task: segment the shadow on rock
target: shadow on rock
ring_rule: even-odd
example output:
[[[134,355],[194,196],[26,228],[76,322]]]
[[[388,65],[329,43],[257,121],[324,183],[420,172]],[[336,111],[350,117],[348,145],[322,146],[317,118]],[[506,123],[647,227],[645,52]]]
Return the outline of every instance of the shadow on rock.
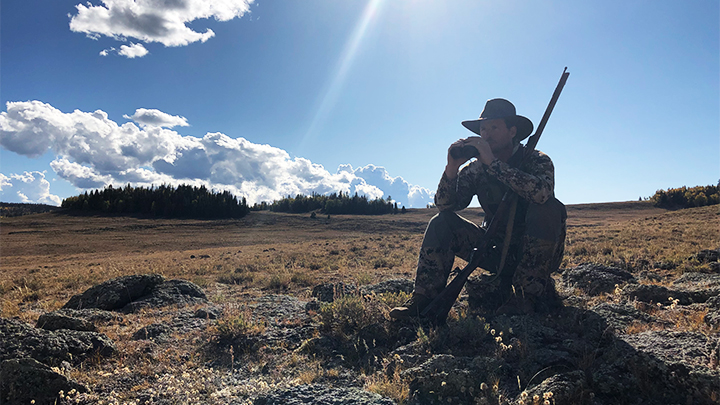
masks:
[[[429,331],[426,345],[415,342],[394,352],[407,364],[415,365],[403,371],[403,376],[410,382],[410,404],[455,403],[462,404],[515,402],[531,403],[536,394],[541,401],[552,398],[551,403],[594,404],[646,404],[669,403],[713,404],[720,400],[720,372],[711,367],[718,345],[717,339],[690,332],[649,331],[632,335],[616,334],[604,315],[598,312],[571,307],[566,307],[549,315],[499,316],[488,318],[486,334],[472,342],[473,348],[445,344],[443,330]],[[452,320],[446,329],[458,328]]]

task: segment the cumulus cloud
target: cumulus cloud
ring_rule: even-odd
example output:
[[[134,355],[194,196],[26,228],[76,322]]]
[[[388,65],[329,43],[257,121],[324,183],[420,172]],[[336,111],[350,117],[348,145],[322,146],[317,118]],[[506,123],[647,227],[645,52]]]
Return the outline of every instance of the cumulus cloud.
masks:
[[[147,50],[142,44],[136,43],[131,43],[129,46],[125,45],[121,45],[118,54],[130,58],[142,57],[148,54]]]
[[[94,5],[90,3],[76,5],[77,14],[71,16],[70,29],[74,32],[84,33],[94,39],[105,36],[124,41],[129,37],[146,43],[157,42],[167,46],[184,46],[198,41],[205,42],[216,34],[210,29],[200,32],[195,31],[187,25],[197,20],[213,18],[218,21],[226,21],[243,16],[249,9],[254,0],[102,0],[102,5]],[[144,56],[148,51],[140,44],[133,44],[129,46],[122,46],[118,54],[130,57]]]
[[[350,164],[339,166],[338,172],[345,172],[350,173],[369,184],[372,184],[384,191],[384,198],[390,197],[400,205],[408,207],[425,207],[429,202],[433,202],[434,193],[426,188],[411,185],[400,176],[392,177],[384,167],[376,166],[371,164],[354,170]]]
[[[330,173],[322,166],[303,158],[293,158],[284,150],[267,145],[253,143],[243,138],[235,139],[221,133],[209,133],[202,137],[184,136],[166,127],[188,125],[185,118],[150,109],[137,109],[133,115],[124,117],[136,121],[119,124],[109,119],[105,111],[84,112],[77,110],[67,114],[48,104],[39,101],[7,102],[7,111],[0,113],[0,146],[12,152],[31,157],[37,157],[51,151],[57,156],[50,167],[62,178],[81,189],[101,188],[109,184],[120,185],[130,183],[137,186],[146,186],[162,184],[189,184],[232,193],[246,198],[251,203],[276,200],[290,195],[341,192],[364,195],[372,199],[390,195],[397,201],[408,207],[423,207],[432,200],[432,194],[427,189],[409,184],[400,177],[391,177],[384,168],[372,165],[356,169],[344,164],[334,173]]]
[[[168,114],[156,109],[152,109],[138,108],[132,116],[124,115],[124,118],[133,120],[138,123],[142,127],[151,126],[171,128],[177,126],[189,126],[186,117],[176,116]]]
[[[59,206],[61,202],[60,196],[50,194],[50,183],[46,180],[44,172],[34,171],[32,172],[25,172],[22,174],[10,174],[8,177],[0,172],[0,200],[5,202],[20,203],[38,203]]]

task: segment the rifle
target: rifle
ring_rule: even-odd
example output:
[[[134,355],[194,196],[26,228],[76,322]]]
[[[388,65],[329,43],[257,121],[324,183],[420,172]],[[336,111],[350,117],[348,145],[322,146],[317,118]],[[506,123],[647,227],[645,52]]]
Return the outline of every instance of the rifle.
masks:
[[[484,258],[488,242],[496,235],[501,224],[510,211],[514,211],[515,203],[518,197],[509,188],[505,193],[495,214],[491,220],[485,233],[472,253],[468,263],[453,279],[438,296],[433,299],[423,310],[420,315],[438,324],[444,324],[449,312],[470,275],[480,264]],[[522,163],[532,152],[535,148],[565,84],[569,75],[566,66],[534,135],[529,138],[521,159],[516,167],[521,167]]]

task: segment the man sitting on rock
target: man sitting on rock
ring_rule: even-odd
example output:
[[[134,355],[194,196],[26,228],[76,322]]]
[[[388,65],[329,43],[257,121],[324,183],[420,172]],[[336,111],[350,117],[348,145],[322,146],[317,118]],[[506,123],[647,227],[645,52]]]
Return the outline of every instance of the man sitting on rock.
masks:
[[[488,310],[509,314],[529,313],[551,307],[557,300],[551,273],[559,268],[563,253],[566,228],[566,213],[564,205],[554,197],[554,168],[551,159],[541,151],[533,151],[523,159],[524,147],[519,143],[531,134],[534,126],[530,120],[517,114],[513,104],[502,98],[487,101],[479,119],[462,122],[466,128],[479,135],[455,141],[448,150],[447,163],[435,196],[435,203],[440,212],[431,219],[426,230],[419,256],[413,295],[405,306],[392,309],[390,316],[397,319],[416,317],[445,287],[456,256],[468,260],[498,208],[503,195],[509,189],[518,196],[512,228],[506,240],[507,218],[500,224],[498,234],[487,244],[488,248],[480,267],[490,272],[490,276],[481,276],[484,291],[481,305]],[[455,213],[467,207],[476,195],[485,213],[483,224],[479,226]],[[471,157],[454,157],[456,149],[473,146],[476,159],[460,169]]]

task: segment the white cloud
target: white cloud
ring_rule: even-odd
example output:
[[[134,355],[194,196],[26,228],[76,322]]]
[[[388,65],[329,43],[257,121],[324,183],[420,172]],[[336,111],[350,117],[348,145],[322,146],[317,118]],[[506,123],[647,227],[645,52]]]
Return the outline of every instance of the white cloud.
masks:
[[[0,172],[0,200],[5,202],[20,203],[38,203],[59,206],[61,202],[61,198],[50,193],[50,183],[46,180],[44,172],[34,171],[32,172],[25,172],[22,174],[10,174],[8,177]]]
[[[148,54],[147,50],[142,44],[136,43],[131,43],[130,46],[125,45],[121,45],[118,54],[130,58],[142,57]]]
[[[124,115],[124,118],[133,120],[138,123],[141,127],[152,126],[170,128],[176,126],[189,126],[186,117],[176,116],[168,114],[156,109],[152,109],[138,108],[132,116]]]
[[[392,177],[384,167],[377,166],[370,164],[364,167],[353,169],[351,165],[340,165],[338,172],[344,172],[351,173],[357,177],[364,180],[367,184],[372,184],[384,191],[384,198],[390,197],[400,205],[408,207],[425,207],[429,202],[433,202],[434,192],[423,187],[411,185],[400,176]]]
[[[59,176],[82,189],[99,188],[109,184],[122,185],[128,183],[138,186],[149,186],[153,184],[190,184],[228,192],[246,197],[249,203],[276,200],[289,195],[318,193],[347,192],[365,195],[372,199],[389,195],[406,207],[423,207],[433,199],[428,189],[410,185],[400,177],[391,177],[384,168],[371,165],[353,170],[350,165],[342,165],[333,175],[322,166],[303,158],[293,158],[284,150],[267,145],[253,143],[243,138],[234,139],[222,133],[209,133],[202,137],[184,136],[163,126],[188,125],[185,118],[150,109],[137,109],[134,115],[124,117],[139,122],[140,127],[130,122],[121,125],[109,119],[107,114],[100,110],[90,113],[76,110],[71,113],[64,113],[41,101],[7,102],[7,111],[0,113],[0,145],[10,151],[30,157],[40,156],[51,150],[58,156],[50,165]]]
[[[84,33],[95,40],[102,35],[124,41],[129,37],[146,43],[157,42],[167,46],[183,46],[199,41],[204,42],[216,35],[210,28],[201,33],[191,29],[188,24],[200,19],[214,18],[219,21],[226,21],[243,16],[249,9],[254,0],[102,0],[102,5],[94,5],[90,3],[76,5],[77,14],[70,17],[70,31]],[[130,57],[144,56],[148,51],[140,44],[121,47],[119,54]]]

